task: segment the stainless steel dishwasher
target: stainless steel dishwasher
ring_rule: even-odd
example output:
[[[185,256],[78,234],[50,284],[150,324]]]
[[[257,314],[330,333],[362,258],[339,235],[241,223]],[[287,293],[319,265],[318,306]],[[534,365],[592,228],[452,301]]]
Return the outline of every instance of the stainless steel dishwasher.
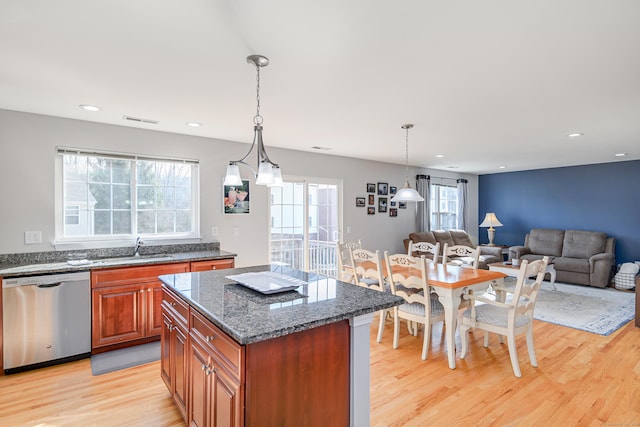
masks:
[[[68,273],[3,279],[2,283],[3,309],[3,367],[6,374],[82,358],[90,356],[91,347],[91,293],[89,272]]]

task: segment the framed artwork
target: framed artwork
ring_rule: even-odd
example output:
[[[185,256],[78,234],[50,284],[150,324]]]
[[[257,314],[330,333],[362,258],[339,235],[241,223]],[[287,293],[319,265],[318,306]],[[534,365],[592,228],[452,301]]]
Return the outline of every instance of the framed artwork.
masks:
[[[407,205],[406,202],[401,202],[403,201],[399,202],[398,203],[398,208],[402,209],[406,209]]]
[[[393,186],[390,186],[389,189],[389,194],[391,195],[395,195],[397,191],[397,187]]]
[[[377,194],[380,195],[387,195],[388,193],[388,184],[386,183],[378,182],[377,185]]]
[[[371,206],[375,205],[375,196],[373,194],[369,194],[371,195],[368,195],[368,205],[372,205]]]
[[[390,207],[394,207],[396,206],[396,202],[394,201],[390,201],[389,204]]]
[[[223,200],[224,214],[250,214],[250,187],[249,180],[243,180],[242,186],[231,186],[223,185]]]
[[[389,211],[389,216],[392,217],[397,217],[397,208],[390,208]]]
[[[379,197],[378,200],[378,212],[387,212],[387,197]]]
[[[375,184],[371,183],[367,183],[367,193],[374,193],[376,192],[376,188]]]
[[[365,205],[365,198],[363,197],[356,197],[356,207],[364,207]]]
[[[367,210],[367,214],[370,215],[374,215],[375,213],[375,207],[368,207]]]

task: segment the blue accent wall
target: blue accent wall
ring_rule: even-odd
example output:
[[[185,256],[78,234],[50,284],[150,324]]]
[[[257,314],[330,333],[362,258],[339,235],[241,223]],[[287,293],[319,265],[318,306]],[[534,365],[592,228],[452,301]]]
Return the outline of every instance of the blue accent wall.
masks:
[[[501,245],[523,245],[526,232],[533,228],[549,228],[600,231],[616,238],[616,257],[618,263],[640,260],[640,160],[610,163],[483,175],[479,176],[479,221],[483,219],[486,212],[494,212],[504,226],[497,228],[494,243]],[[488,242],[486,228],[479,228],[480,243]]]

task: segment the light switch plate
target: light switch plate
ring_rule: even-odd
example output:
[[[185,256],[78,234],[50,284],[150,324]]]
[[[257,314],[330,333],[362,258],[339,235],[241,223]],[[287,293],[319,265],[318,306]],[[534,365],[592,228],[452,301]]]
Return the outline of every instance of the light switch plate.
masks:
[[[42,232],[40,231],[25,231],[24,236],[25,244],[35,244],[42,243]]]

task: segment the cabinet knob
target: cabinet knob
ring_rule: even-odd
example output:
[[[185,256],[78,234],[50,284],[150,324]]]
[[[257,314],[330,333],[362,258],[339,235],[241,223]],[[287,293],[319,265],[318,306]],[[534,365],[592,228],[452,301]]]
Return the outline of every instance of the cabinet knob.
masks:
[[[148,292],[152,292],[153,289],[152,288],[148,288],[147,291]]]
[[[205,338],[207,342],[211,342],[215,340],[216,337],[214,336],[206,336],[206,338]]]
[[[214,265],[213,267],[212,265],[212,270],[216,270],[217,268],[218,267]]]
[[[141,293],[144,293],[145,291],[146,290],[142,289],[138,291]]]
[[[171,302],[170,305],[172,307],[174,307],[178,304],[175,302]]]

